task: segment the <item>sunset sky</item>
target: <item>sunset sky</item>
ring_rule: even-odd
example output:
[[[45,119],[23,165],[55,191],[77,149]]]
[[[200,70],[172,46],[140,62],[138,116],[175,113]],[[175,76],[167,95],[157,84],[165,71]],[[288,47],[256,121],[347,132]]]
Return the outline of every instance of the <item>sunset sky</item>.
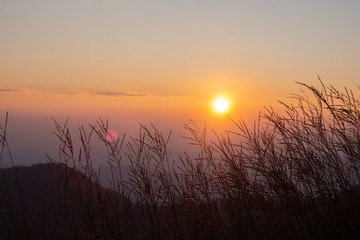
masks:
[[[356,88],[360,75],[360,1],[317,0],[289,1],[228,1],[196,0],[170,1],[150,0],[144,1],[80,0],[0,0],[0,120],[3,125],[5,113],[9,112],[9,141],[17,163],[26,165],[46,161],[44,152],[52,152],[56,147],[56,139],[51,132],[53,128],[52,117],[61,122],[69,117],[71,126],[92,124],[100,118],[109,119],[112,128],[120,133],[137,134],[139,123],[149,124],[153,123],[166,132],[173,128],[175,137],[183,135],[182,127],[192,119],[201,126],[206,122],[213,129],[229,126],[229,120],[214,111],[210,104],[217,96],[226,96],[231,102],[228,115],[235,119],[255,120],[262,107],[276,104],[276,100],[284,100],[291,93],[298,93],[299,88],[295,81],[318,85],[317,78],[318,74],[325,83],[341,88],[345,87]]]

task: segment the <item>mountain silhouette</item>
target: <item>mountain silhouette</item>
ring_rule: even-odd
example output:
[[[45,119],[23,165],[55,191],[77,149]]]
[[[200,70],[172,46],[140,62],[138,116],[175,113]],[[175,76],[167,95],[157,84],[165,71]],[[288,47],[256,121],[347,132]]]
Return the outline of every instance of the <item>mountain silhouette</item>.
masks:
[[[47,239],[61,236],[61,238],[70,236],[74,237],[74,232],[86,232],[94,226],[98,229],[97,225],[100,219],[106,219],[107,224],[111,224],[124,221],[119,213],[115,209],[123,200],[122,195],[100,185],[99,181],[93,181],[95,179],[73,167],[70,167],[60,163],[41,163],[27,167],[19,166],[3,169],[0,176],[0,236],[5,239],[37,237],[35,239]],[[114,232],[110,236],[118,236],[121,234]],[[133,203],[127,202],[130,209],[133,207]]]

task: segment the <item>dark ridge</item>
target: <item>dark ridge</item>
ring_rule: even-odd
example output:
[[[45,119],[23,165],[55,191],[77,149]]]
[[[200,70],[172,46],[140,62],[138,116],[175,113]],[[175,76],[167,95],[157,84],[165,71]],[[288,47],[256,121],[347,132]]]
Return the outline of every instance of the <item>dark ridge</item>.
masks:
[[[94,209],[101,205],[102,212],[107,214],[111,219],[114,205],[109,200],[120,199],[121,195],[101,186],[100,183],[95,181],[89,176],[75,168],[69,167],[61,163],[39,163],[29,167],[19,166],[3,169],[0,178],[0,236],[5,239],[12,239],[16,234],[20,234],[21,238],[25,238],[26,228],[37,239],[47,239],[61,236],[65,237],[69,235],[67,232],[70,224],[72,230],[79,228],[88,220],[95,221],[98,217]],[[24,232],[22,236],[20,232]]]

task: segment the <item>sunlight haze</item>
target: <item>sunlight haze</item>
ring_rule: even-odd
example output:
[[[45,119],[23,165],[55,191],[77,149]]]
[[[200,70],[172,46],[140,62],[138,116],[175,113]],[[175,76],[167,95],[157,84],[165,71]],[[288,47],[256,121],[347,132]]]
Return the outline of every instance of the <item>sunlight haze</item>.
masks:
[[[325,82],[341,88],[345,86],[352,87],[359,83],[360,67],[360,1],[264,1],[169,1],[153,0],[147,1],[77,0],[73,1],[3,0],[0,4],[0,98],[1,122],[5,112],[9,112],[9,129],[10,139],[14,146],[14,155],[21,164],[30,164],[29,160],[22,159],[30,155],[38,161],[46,161],[44,152],[56,150],[56,139],[52,133],[52,117],[61,122],[68,118],[74,128],[96,122],[99,118],[108,119],[114,132],[120,136],[125,132],[133,136],[137,134],[139,123],[160,126],[165,131],[174,130],[174,139],[180,138],[185,134],[184,125],[191,119],[201,126],[206,123],[209,128],[219,129],[228,128],[232,123],[224,117],[218,116],[209,105],[216,95],[223,93],[231,97],[231,109],[228,113],[232,119],[245,119],[251,122],[265,106],[273,105],[299,90],[295,81],[318,85],[318,75]],[[55,143],[52,150],[40,148],[50,143]],[[31,141],[34,136],[43,136],[35,141]]]

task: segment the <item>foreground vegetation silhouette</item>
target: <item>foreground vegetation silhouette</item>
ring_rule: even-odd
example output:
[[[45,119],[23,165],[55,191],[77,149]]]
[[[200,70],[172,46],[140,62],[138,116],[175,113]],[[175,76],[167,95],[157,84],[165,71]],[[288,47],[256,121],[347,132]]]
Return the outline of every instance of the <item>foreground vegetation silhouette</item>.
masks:
[[[141,124],[139,138],[126,142],[124,137],[111,142],[106,139],[108,123],[101,121],[88,129],[79,128],[80,150],[75,149],[68,125],[55,122],[55,133],[59,140],[59,156],[49,156],[49,168],[58,185],[54,190],[56,214],[37,213],[29,209],[14,171],[16,194],[7,187],[1,187],[0,210],[0,225],[1,237],[5,239],[360,239],[360,102],[351,90],[340,91],[331,86],[326,86],[320,81],[321,87],[317,88],[298,82],[303,91],[301,95],[293,95],[292,104],[282,102],[282,114],[269,107],[250,128],[242,121],[234,121],[237,131],[215,133],[216,141],[208,140],[206,129],[199,129],[195,124],[185,125],[189,133],[188,142],[199,147],[196,158],[185,153],[176,157],[170,154],[167,147],[170,135],[164,135],[153,126],[148,127]],[[93,166],[90,141],[94,138],[100,139],[108,151],[107,163],[111,167],[110,188],[103,188],[99,182],[99,169]],[[1,161],[6,155],[12,160],[6,137],[6,123],[1,129]],[[128,172],[123,172],[122,165],[124,155],[130,163]],[[4,180],[1,186],[9,186]]]

